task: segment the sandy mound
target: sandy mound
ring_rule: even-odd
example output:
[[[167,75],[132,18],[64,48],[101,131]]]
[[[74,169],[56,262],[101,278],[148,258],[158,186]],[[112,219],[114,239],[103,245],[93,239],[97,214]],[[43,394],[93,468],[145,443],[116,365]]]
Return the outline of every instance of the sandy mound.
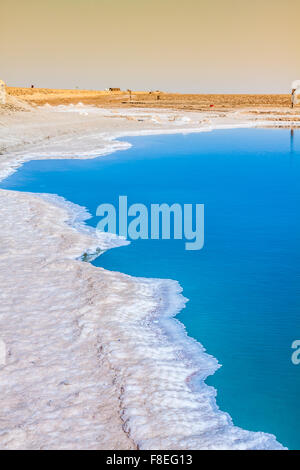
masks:
[[[0,104],[0,114],[6,114],[11,112],[20,111],[31,111],[33,110],[32,106],[25,102],[8,94],[6,96],[6,104],[4,105]]]

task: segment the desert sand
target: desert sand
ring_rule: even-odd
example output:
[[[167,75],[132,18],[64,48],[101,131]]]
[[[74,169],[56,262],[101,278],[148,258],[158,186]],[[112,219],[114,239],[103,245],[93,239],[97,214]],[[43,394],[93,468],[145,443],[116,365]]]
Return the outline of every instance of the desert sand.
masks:
[[[172,316],[184,306],[185,300],[176,281],[139,279],[95,267],[78,259],[83,254],[114,247],[114,242],[107,238],[100,239],[81,222],[83,210],[58,198],[0,190],[2,255],[0,265],[1,304],[0,339],[5,346],[5,359],[0,367],[2,405],[0,412],[0,449],[198,449],[217,448],[240,449],[281,448],[275,437],[264,433],[252,433],[234,426],[229,416],[216,408],[213,388],[205,386],[195,394],[188,385],[190,377],[197,372],[201,377],[217,369],[218,363],[193,342],[179,341],[171,342],[161,327],[153,321],[162,316]],[[247,110],[240,97],[214,98],[219,107],[231,105],[226,111],[207,108],[211,98],[199,98],[195,106],[205,106],[205,110],[193,109],[194,101],[173,94],[166,99],[147,101],[141,93],[138,105],[128,102],[124,95],[99,92],[9,89],[7,105],[0,107],[0,179],[9,175],[25,161],[44,158],[90,158],[128,147],[127,143],[116,140],[119,136],[183,132],[207,132],[219,128],[298,125],[299,111],[286,108],[286,97],[277,97],[276,102],[266,99],[257,109]],[[185,360],[185,347],[198,348],[199,360],[196,365]]]
[[[284,108],[289,107],[291,102],[290,95],[281,95],[227,94],[181,94],[167,93],[160,91],[147,92],[143,91],[123,91],[117,92],[86,90],[58,90],[42,88],[28,88],[8,87],[6,92],[10,95],[32,104],[41,105],[47,103],[54,105],[65,104],[76,104],[79,102],[90,105],[116,107],[132,107],[163,108],[201,111],[210,109],[213,107],[219,110],[228,110],[242,108],[257,109],[257,107],[268,109],[273,107]]]

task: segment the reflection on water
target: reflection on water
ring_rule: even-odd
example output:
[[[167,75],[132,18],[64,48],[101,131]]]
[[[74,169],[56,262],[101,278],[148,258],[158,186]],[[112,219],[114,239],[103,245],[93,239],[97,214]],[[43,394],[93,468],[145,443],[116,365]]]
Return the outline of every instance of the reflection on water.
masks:
[[[295,129],[291,128],[290,135],[290,153],[293,154],[294,152],[294,130]]]

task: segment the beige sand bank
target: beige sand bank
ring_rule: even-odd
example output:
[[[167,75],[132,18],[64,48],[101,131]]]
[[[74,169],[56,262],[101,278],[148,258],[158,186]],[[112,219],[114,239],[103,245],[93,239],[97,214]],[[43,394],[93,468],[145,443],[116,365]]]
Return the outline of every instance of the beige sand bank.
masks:
[[[166,93],[162,91],[125,91],[115,92],[91,90],[60,90],[40,88],[26,88],[8,87],[7,90],[10,95],[21,99],[31,104],[36,104],[41,105],[47,103],[54,105],[67,104],[77,104],[79,101],[85,104],[100,106],[119,107],[136,107],[159,108],[194,110],[198,111],[209,110],[213,107],[219,110],[225,110],[245,108],[250,108],[257,109],[257,107],[268,109],[274,107],[285,108],[290,106],[291,100],[289,95],[263,94],[259,95],[251,94],[182,94]]]

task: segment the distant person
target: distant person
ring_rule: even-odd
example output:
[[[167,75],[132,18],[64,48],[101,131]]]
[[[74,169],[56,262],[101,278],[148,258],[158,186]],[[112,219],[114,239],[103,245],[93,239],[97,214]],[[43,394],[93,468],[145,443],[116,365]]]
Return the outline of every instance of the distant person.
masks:
[[[34,87],[34,85],[31,85],[32,90]]]
[[[296,89],[292,89],[291,96],[291,107],[294,108],[295,103],[296,105],[295,101],[296,97],[295,99],[295,93]]]

